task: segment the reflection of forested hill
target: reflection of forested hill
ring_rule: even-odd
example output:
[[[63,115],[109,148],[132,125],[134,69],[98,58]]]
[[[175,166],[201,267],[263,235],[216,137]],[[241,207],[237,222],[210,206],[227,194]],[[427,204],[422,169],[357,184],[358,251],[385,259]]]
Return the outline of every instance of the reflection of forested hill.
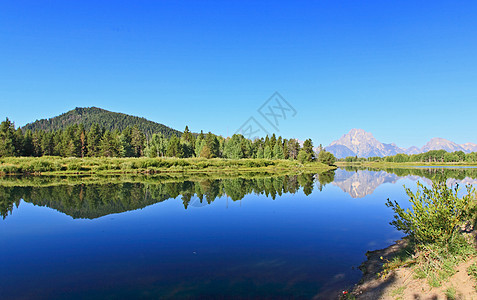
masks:
[[[66,186],[57,186],[41,188],[27,188],[26,192],[23,198],[26,201],[38,206],[45,206],[64,213],[74,218],[81,218],[94,219],[105,215],[143,208],[147,206],[164,200],[169,198],[167,193],[161,194],[157,198],[147,194],[152,192],[147,189],[144,189],[142,184],[136,183],[125,183],[123,184],[86,185]]]
[[[345,192],[349,194],[354,198],[362,198],[368,195],[373,193],[376,188],[382,184],[387,183],[394,183],[400,178],[394,174],[390,174],[384,171],[377,171],[379,172],[365,170],[361,170],[354,172],[346,171],[342,169],[335,170],[335,179],[333,184],[341,188]]]
[[[301,187],[306,195],[312,193],[314,180],[313,174],[303,174],[299,175],[245,179],[239,178],[218,180],[206,179],[208,180],[159,183],[120,183],[98,184],[57,185],[44,187],[18,186],[0,186],[0,211],[4,219],[13,209],[14,205],[18,206],[21,199],[35,205],[48,207],[57,210],[74,218],[82,218],[93,219],[110,214],[139,209],[162,201],[180,196],[186,210],[193,200],[209,204],[219,197],[226,196],[235,201],[242,199],[245,195],[253,193],[266,195],[274,199],[278,195],[285,193],[296,193]]]

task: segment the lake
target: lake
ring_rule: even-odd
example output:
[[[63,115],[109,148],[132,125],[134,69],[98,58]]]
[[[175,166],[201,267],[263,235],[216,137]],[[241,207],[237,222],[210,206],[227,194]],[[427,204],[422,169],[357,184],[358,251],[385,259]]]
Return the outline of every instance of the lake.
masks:
[[[212,179],[208,178],[180,179],[145,177],[84,178],[80,177],[32,178],[0,177],[0,208],[3,218],[0,222],[2,245],[0,249],[0,291],[2,299],[129,299],[133,298],[200,299],[228,298],[311,299],[329,299],[358,282],[362,275],[358,267],[365,259],[366,251],[387,247],[403,235],[389,225],[394,213],[384,205],[388,198],[407,204],[403,185],[415,189],[417,179],[429,185],[433,179],[449,178],[448,183],[476,184],[477,169],[459,168],[424,168],[375,170],[347,168],[323,174],[306,174],[291,176]]]

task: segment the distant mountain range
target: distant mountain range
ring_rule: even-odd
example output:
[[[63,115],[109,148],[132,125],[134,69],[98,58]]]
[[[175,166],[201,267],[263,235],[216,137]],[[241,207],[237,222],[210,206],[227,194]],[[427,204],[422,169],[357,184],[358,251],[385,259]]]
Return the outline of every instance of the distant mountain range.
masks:
[[[37,130],[54,131],[67,128],[67,126],[75,124],[83,124],[87,131],[93,123],[96,123],[107,130],[117,130],[121,131],[128,127],[136,126],[146,134],[151,135],[154,133],[161,133],[168,137],[173,135],[180,136],[181,132],[159,123],[154,122],[141,117],[134,116],[121,113],[113,112],[103,109],[95,107],[90,107],[82,108],[78,107],[72,110],[55,117],[48,119],[41,119],[26,125],[21,129],[25,130],[29,129],[33,131]]]
[[[477,144],[473,143],[457,144],[451,141],[441,138],[433,138],[421,148],[414,146],[407,148],[402,148],[393,143],[389,144],[383,143],[377,140],[372,134],[361,129],[351,129],[348,133],[344,135],[338,140],[332,142],[329,146],[325,147],[326,150],[332,153],[338,158],[344,158],[349,156],[368,157],[378,156],[381,157],[395,155],[399,153],[412,154],[416,154],[426,152],[432,150],[444,150],[448,152],[461,151],[466,153],[477,152]]]

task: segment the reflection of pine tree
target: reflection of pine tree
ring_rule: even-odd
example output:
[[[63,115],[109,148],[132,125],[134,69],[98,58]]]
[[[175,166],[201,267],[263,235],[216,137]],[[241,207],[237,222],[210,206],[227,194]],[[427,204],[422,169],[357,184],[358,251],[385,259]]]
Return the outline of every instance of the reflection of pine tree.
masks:
[[[310,174],[301,174],[298,176],[298,180],[299,184],[303,187],[303,191],[306,196],[307,194],[307,196],[311,194],[313,190],[314,174],[308,173]]]
[[[325,185],[330,183],[334,181],[334,178],[335,174],[334,170],[333,170],[326,172],[317,174],[317,176],[318,182],[317,182],[319,190],[322,191]]]
[[[19,190],[13,187],[0,187],[0,213],[3,219],[4,219],[10,214],[13,212],[14,204],[18,209],[22,196],[20,192],[19,194]]]
[[[188,207],[192,198],[197,195],[201,202],[205,199],[209,205],[217,198],[227,194],[233,201],[242,200],[248,193],[263,194],[273,199],[286,193],[295,193],[301,186],[307,195],[312,192],[313,178],[312,174],[302,174],[302,175],[255,178],[238,178],[219,180],[208,179],[199,181],[179,181],[162,183],[158,182],[149,183],[131,182],[99,184],[72,184],[64,185],[60,184],[51,186],[5,187],[0,186],[0,211],[4,219],[12,212],[14,203],[18,205],[21,199],[39,206],[46,206],[52,208],[76,218],[96,218],[113,213],[117,213],[140,208],[159,202],[181,196],[184,207]]]

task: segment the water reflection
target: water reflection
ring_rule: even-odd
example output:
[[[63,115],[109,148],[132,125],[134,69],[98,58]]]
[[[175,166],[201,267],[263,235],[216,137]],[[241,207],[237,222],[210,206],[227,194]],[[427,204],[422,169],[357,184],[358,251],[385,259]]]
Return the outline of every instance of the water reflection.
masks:
[[[49,207],[75,218],[94,219],[110,214],[140,209],[150,205],[170,199],[180,198],[185,209],[204,206],[210,204],[216,199],[224,196],[234,201],[242,200],[246,194],[264,195],[273,199],[287,193],[293,194],[301,189],[306,196],[311,195],[315,186],[320,192],[330,183],[338,187],[353,198],[362,198],[373,193],[380,186],[387,183],[394,184],[399,180],[406,178],[415,181],[419,180],[429,184],[433,181],[446,179],[449,185],[458,183],[462,185],[470,184],[477,185],[477,168],[392,168],[380,169],[348,167],[318,174],[305,174],[285,176],[218,179],[206,179],[186,180],[180,179],[164,182],[160,180],[135,181],[130,178],[115,178],[116,183],[108,183],[109,178],[100,183],[84,183],[84,178],[69,177],[64,184],[65,178],[4,178],[0,183],[0,213],[4,219],[19,206],[22,199],[26,202],[39,206]]]
[[[210,204],[216,199],[226,196],[233,201],[241,200],[246,194],[261,194],[273,199],[286,193],[294,194],[301,188],[306,196],[311,194],[314,187],[315,178],[314,174],[299,174],[301,175],[254,178],[212,179],[193,181],[158,182],[152,183],[131,182],[90,184],[60,184],[49,186],[0,186],[0,213],[4,219],[13,212],[14,207],[19,207],[21,198],[28,203],[51,208],[75,218],[95,219],[105,215],[139,209],[169,199],[180,198],[185,209],[189,207],[198,207]],[[327,177],[317,177],[324,182],[332,181],[332,174]]]
[[[476,170],[397,170],[347,169],[329,173],[288,176],[259,176],[227,178],[178,178],[149,176],[100,178],[80,177],[64,177],[0,178],[0,211],[5,220],[1,222],[0,236],[5,242],[0,249],[0,289],[4,299],[114,299],[118,298],[189,299],[201,298],[336,299],[337,293],[359,281],[361,273],[357,268],[365,258],[366,251],[385,247],[402,236],[389,223],[394,213],[384,205],[386,198],[406,200],[401,184],[412,185],[414,180],[431,180],[448,177],[448,181],[470,182],[476,178]],[[12,289],[18,282],[22,282],[22,289]],[[377,192],[373,192],[381,184],[385,185]],[[346,193],[336,187],[347,187]],[[364,196],[358,202],[352,197]]]
[[[353,172],[347,171],[342,169],[336,170],[335,179],[332,184],[341,188],[344,192],[348,193],[351,197],[356,198],[362,198],[367,195],[372,194],[377,187],[385,183],[394,183],[399,180],[399,176],[382,171],[357,170]]]
[[[344,167],[346,168],[336,170],[334,178],[333,185],[337,186],[354,198],[362,198],[373,193],[380,185],[387,183],[394,184],[399,180],[406,178],[415,181],[420,181],[429,184],[437,180],[446,180],[448,185],[453,185],[457,184],[464,185],[470,184],[477,185],[477,168],[440,168],[432,167],[406,168],[388,168],[380,169],[352,167]]]

